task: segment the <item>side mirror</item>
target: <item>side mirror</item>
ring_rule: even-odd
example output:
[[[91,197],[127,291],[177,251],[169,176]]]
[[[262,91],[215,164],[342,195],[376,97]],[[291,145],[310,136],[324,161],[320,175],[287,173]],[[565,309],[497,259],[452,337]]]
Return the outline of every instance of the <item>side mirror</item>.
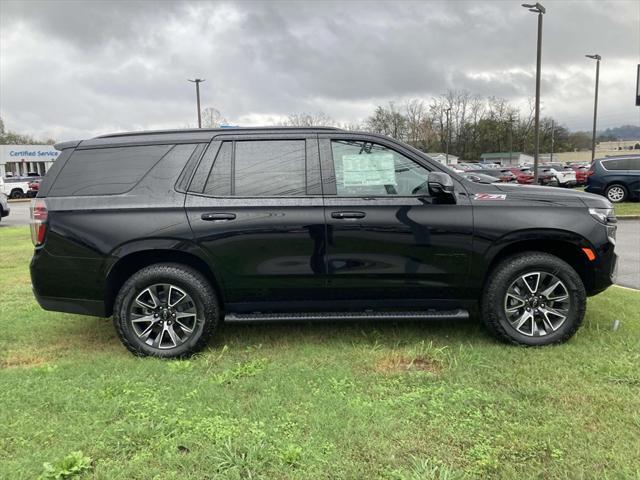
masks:
[[[454,184],[449,174],[442,172],[430,172],[428,178],[428,189],[431,196],[435,198],[441,198],[445,197],[450,198],[454,198]]]

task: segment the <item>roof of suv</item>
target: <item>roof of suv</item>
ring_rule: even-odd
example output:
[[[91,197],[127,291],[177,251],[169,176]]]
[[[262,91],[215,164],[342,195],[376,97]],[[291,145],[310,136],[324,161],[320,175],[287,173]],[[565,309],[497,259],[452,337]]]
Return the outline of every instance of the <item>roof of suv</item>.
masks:
[[[208,142],[218,134],[239,135],[245,134],[282,133],[344,131],[335,127],[296,127],[272,126],[270,127],[245,127],[178,129],[148,131],[126,132],[107,134],[84,140],[61,142],[54,145],[57,150],[63,150],[69,148],[77,148],[82,149],[99,147],[129,145],[137,143],[154,144],[179,143]]]

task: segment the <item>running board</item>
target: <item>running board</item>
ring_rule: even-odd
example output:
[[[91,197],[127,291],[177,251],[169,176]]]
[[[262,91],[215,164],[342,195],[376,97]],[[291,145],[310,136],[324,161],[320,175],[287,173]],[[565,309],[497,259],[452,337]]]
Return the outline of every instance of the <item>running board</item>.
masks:
[[[225,315],[225,323],[273,322],[302,321],[337,321],[370,320],[400,321],[409,320],[464,320],[469,318],[469,312],[465,310],[460,309],[451,311],[438,310],[416,311],[371,311],[349,312],[308,312],[286,313],[229,313]]]

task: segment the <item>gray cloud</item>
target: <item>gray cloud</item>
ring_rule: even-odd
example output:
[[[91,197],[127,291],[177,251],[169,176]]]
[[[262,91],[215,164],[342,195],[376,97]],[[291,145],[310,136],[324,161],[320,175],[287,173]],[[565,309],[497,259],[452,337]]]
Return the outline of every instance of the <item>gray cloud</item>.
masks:
[[[186,79],[196,75],[208,79],[202,86],[203,106],[215,106],[231,121],[242,124],[273,121],[292,112],[321,111],[342,122],[366,117],[378,103],[415,97],[428,99],[450,88],[465,89],[476,94],[500,96],[523,106],[534,91],[536,18],[515,1],[473,2],[462,1],[352,2],[324,1],[292,2],[56,1],[0,1],[0,113],[10,128],[42,137],[84,137],[107,131],[187,126],[194,123],[194,91]],[[547,0],[543,44],[543,111],[572,128],[589,128],[593,93],[593,63],[583,55],[594,51],[602,55],[600,125],[604,127],[625,123],[640,123],[640,109],[633,106],[636,64],[640,62],[640,3],[635,1],[583,2]]]

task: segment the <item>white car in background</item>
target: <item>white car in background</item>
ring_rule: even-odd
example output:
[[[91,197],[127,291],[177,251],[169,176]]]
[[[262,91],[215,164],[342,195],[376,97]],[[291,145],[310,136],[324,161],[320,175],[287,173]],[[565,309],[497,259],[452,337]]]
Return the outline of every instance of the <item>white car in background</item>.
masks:
[[[29,190],[29,184],[33,182],[35,177],[34,178],[28,177],[6,177],[4,178],[0,177],[0,192],[4,194],[11,199],[18,199],[27,197]]]
[[[541,167],[541,171],[548,172],[556,178],[559,186],[564,187],[572,187],[577,184],[576,173],[572,170],[561,170],[551,167]]]

